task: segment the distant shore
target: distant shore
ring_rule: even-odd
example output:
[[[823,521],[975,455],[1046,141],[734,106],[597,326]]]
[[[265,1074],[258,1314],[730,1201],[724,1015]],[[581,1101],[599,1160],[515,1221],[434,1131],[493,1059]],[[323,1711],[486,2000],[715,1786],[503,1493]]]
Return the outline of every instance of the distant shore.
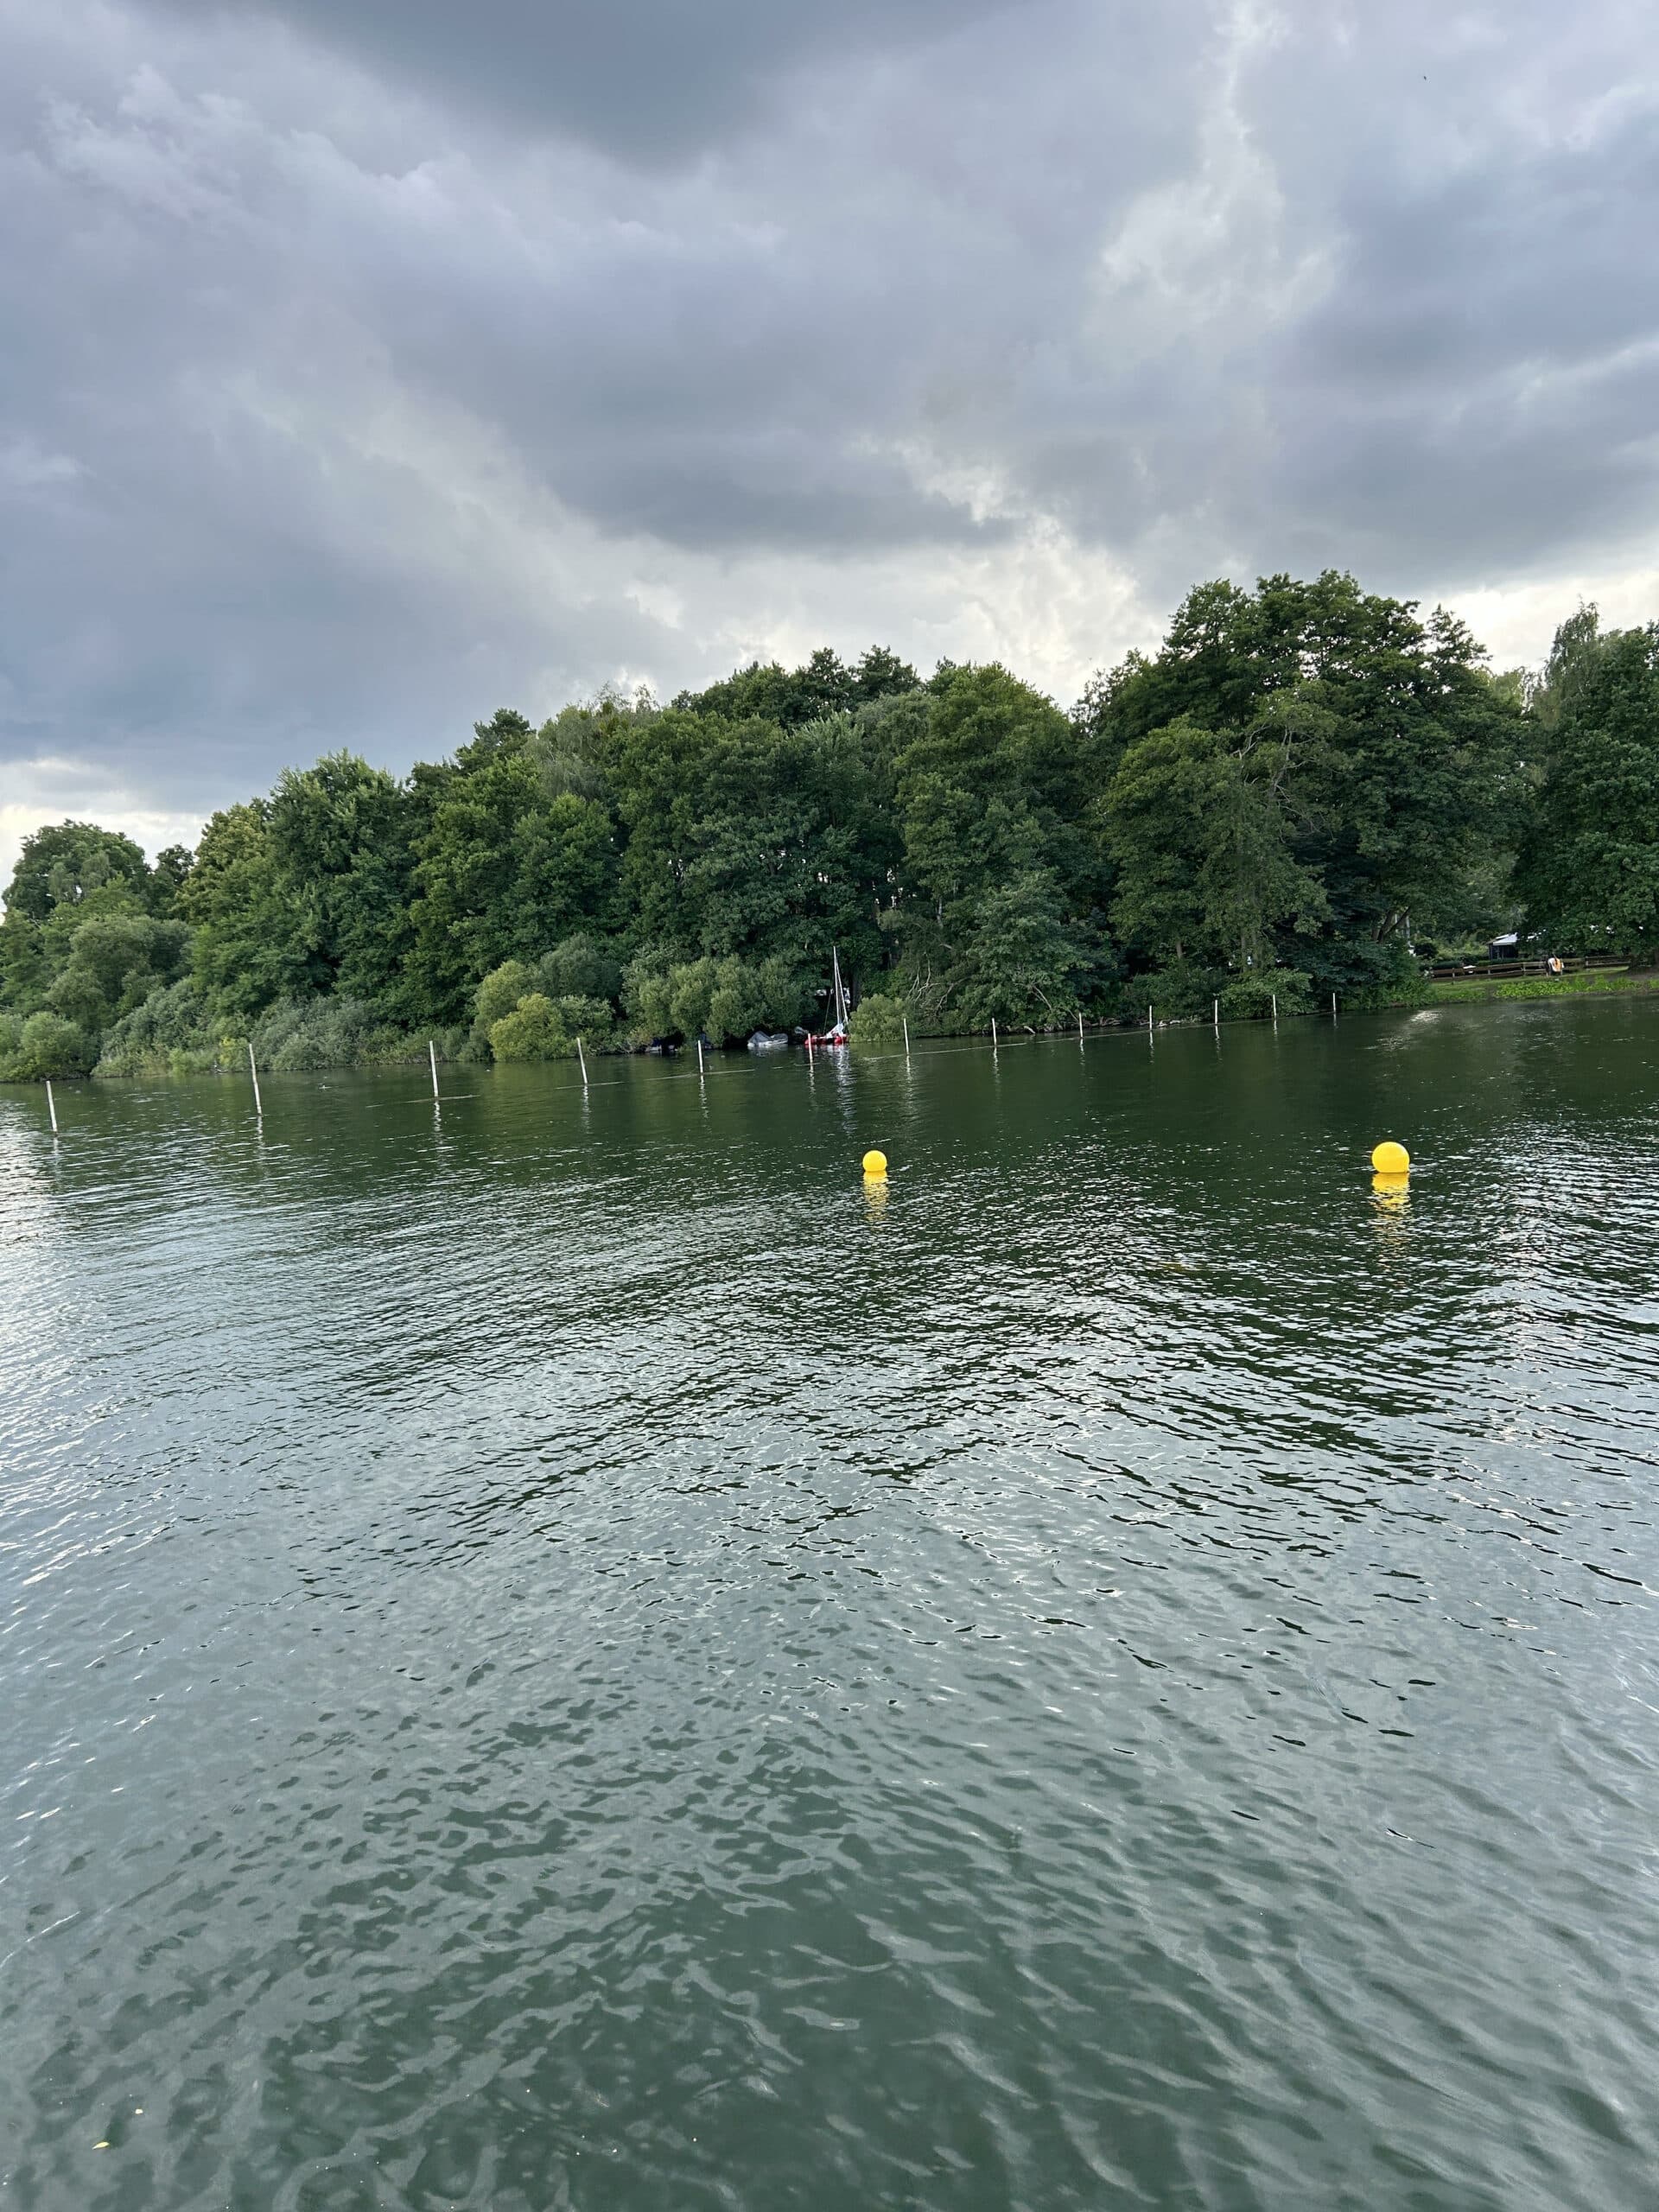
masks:
[[[1429,1003],[1530,1000],[1649,990],[1659,986],[1659,969],[1604,968],[1560,976],[1545,976],[1495,980],[1482,977],[1440,979],[1428,984]]]

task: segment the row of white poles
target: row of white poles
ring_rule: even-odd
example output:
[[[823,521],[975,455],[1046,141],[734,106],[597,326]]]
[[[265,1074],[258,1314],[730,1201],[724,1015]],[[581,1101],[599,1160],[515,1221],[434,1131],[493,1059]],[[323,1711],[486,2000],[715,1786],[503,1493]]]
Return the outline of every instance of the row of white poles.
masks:
[[[263,1109],[255,1051],[251,1039],[248,1045],[248,1059],[257,1119],[263,1120]],[[429,1058],[435,1103],[440,1100],[440,1090],[435,1039],[429,1039]],[[60,1133],[51,1080],[46,1079],[45,1089],[52,1131],[55,1138]],[[590,1086],[582,1039],[576,1039],[583,1090]],[[699,1075],[705,1073],[704,1046],[700,1033],[696,1040]],[[901,1014],[906,1058],[912,1054],[907,1017]],[[1219,998],[1211,1001],[1214,1027],[1219,1033]],[[1000,1047],[995,1018],[991,1019],[991,1037],[994,1052]],[[1084,1036],[1084,1019],[1080,1010],[1077,1019],[1080,1043]],[[1154,1030],[1154,1006],[1147,1005],[1147,1033]],[[1332,1012],[1333,1021],[1338,1018],[1338,995],[1332,993]],[[1277,1025],[1276,993],[1271,999],[1273,1022]]]
[[[1214,1027],[1218,1033],[1221,1026],[1219,1015],[1219,997],[1212,999],[1212,1020]],[[1274,1027],[1277,1026],[1277,1005],[1276,994],[1270,994],[1271,1017]],[[1331,1008],[1333,1022],[1338,1018],[1338,993],[1332,992],[1331,1001]],[[1154,1027],[1154,1006],[1149,1004],[1147,1009],[1147,1027],[1150,1033]],[[1079,1038],[1084,1033],[1082,1013],[1078,1016]],[[993,1040],[995,1044],[995,1026],[993,1022]]]

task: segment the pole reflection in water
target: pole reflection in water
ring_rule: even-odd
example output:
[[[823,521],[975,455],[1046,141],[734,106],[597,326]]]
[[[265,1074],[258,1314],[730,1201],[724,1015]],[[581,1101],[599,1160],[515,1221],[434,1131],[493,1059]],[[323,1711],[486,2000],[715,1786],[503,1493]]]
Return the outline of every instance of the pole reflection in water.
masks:
[[[1647,2203],[1659,2159],[1650,2024],[1659,2014],[1658,1512],[1652,1442],[1659,1395],[1659,1002],[1627,999],[1226,1027],[1224,1083],[1205,1027],[1090,1034],[1087,1052],[923,1041],[800,1073],[791,1055],[594,1062],[586,1109],[577,1064],[486,1069],[432,1098],[429,1067],[278,1083],[265,1134],[238,1077],[79,1090],[57,1156],[38,1093],[0,1091],[0,1616],[6,1638],[0,2177],[19,2207],[270,2205],[840,2212],[846,2207],[1586,2212]],[[1417,1191],[1364,1179],[1383,1130],[1421,1162]],[[874,1147],[904,1180],[855,1191]]]

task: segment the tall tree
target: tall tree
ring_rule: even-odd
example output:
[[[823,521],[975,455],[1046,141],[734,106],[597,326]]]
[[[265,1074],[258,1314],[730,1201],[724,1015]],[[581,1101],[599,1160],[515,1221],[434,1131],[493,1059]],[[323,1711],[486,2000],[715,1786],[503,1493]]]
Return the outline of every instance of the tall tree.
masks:
[[[943,663],[916,706],[904,701],[894,773],[904,844],[902,900],[893,921],[912,985],[924,1001],[956,1007],[969,1019],[1022,1019],[1069,1001],[1073,983],[1098,936],[1093,917],[1102,890],[1096,846],[1086,830],[1087,788],[1076,729],[1050,701],[1000,666],[957,667]],[[1025,956],[1011,964],[998,932],[1017,916]]]
[[[86,822],[67,821],[42,829],[26,837],[4,898],[7,912],[43,925],[61,906],[79,906],[93,893],[110,887],[129,891],[136,903],[144,902],[149,874],[143,851],[130,838]]]
[[[1161,652],[1096,682],[1085,701],[1079,735],[1099,766],[1115,762],[1139,739],[1179,721],[1210,729],[1247,729],[1290,701],[1321,717],[1318,739],[1300,746],[1287,791],[1298,861],[1319,874],[1328,914],[1308,957],[1329,979],[1350,983],[1380,978],[1405,963],[1409,913],[1442,896],[1483,850],[1513,833],[1521,784],[1522,715],[1517,701],[1486,677],[1483,653],[1464,626],[1443,609],[1420,620],[1414,604],[1363,592],[1351,577],[1329,571],[1310,583],[1280,575],[1262,579],[1252,593],[1223,582],[1198,587],[1181,606]]]
[[[1517,878],[1529,928],[1546,934],[1558,949],[1611,951],[1648,960],[1659,955],[1659,625],[1603,633],[1592,607],[1561,626],[1546,676],[1548,751],[1533,826],[1523,844]]]
[[[830,647],[817,648],[800,667],[787,671],[776,662],[763,664],[758,662],[697,692],[681,692],[672,702],[677,709],[715,715],[735,721],[755,718],[772,721],[785,730],[884,696],[916,689],[917,672],[885,647],[872,646],[850,670]]]
[[[267,822],[269,845],[286,922],[283,957],[285,990],[295,993],[344,991],[367,998],[383,995],[389,987],[403,946],[403,919],[410,867],[403,791],[391,776],[343,749],[303,771],[284,771],[270,801]]]
[[[270,802],[261,798],[219,810],[208,820],[198,845],[195,863],[176,895],[177,911],[194,928],[192,952],[194,977],[205,1003],[216,1017],[247,1021],[264,1009],[293,979],[289,957],[290,921],[270,834]]]
[[[166,988],[178,980],[188,957],[190,931],[182,921],[135,912],[92,917],[80,924],[71,940],[68,958],[54,978],[49,993],[50,1006],[77,1023],[92,1039],[137,1007],[155,990]]]
[[[1111,916],[1120,937],[1159,963],[1192,960],[1247,970],[1274,965],[1281,930],[1309,929],[1325,916],[1325,899],[1315,874],[1295,860],[1284,796],[1289,766],[1289,740],[1211,731],[1185,719],[1139,740],[1126,750],[1105,798],[1106,833],[1119,872]]]
[[[527,721],[503,709],[458,754],[454,770],[434,791],[429,822],[416,846],[406,982],[410,1007],[430,1019],[455,1023],[467,1017],[480,978],[512,958],[533,961],[575,929],[607,912],[617,861],[611,822],[603,805],[568,791],[549,798]]]

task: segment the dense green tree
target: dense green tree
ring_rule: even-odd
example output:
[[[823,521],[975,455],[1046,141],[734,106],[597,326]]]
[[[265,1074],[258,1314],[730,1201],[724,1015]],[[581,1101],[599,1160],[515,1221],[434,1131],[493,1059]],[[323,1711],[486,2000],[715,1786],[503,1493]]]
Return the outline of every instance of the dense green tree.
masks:
[[[0,1082],[31,1082],[82,1074],[92,1067],[95,1049],[84,1029],[58,1013],[43,1008],[29,1015],[0,1013]]]
[[[474,995],[471,1039],[474,1048],[483,1058],[490,1052],[490,1033],[494,1026],[537,989],[537,969],[520,959],[509,959],[481,978]]]
[[[644,728],[617,731],[607,758],[608,781],[624,840],[620,894],[639,944],[656,946],[671,960],[706,957],[787,960],[806,977],[827,970],[833,946],[854,966],[877,966],[884,950],[876,921],[901,855],[891,803],[890,751],[878,718],[838,713],[788,728],[757,718],[740,722],[677,707]]]
[[[954,1007],[969,1020],[1021,1020],[1074,1004],[1077,982],[1090,967],[1099,936],[1096,913],[1103,881],[1097,845],[1085,827],[1088,796],[1082,752],[1073,724],[1041,695],[994,664],[986,667],[942,667],[929,687],[924,713],[892,717],[899,743],[893,774],[904,842],[904,899],[891,924],[918,1001],[940,1013]],[[1018,956],[1003,934],[1017,920]]]
[[[601,693],[540,723],[503,708],[454,754],[395,779],[344,750],[282,775],[270,795],[214,814],[193,855],[174,847],[148,869],[132,841],[80,822],[52,825],[27,841],[0,922],[0,1063],[12,1071],[84,1065],[101,1045],[109,1070],[227,1065],[249,1038],[283,1066],[397,1055],[435,1032],[491,1058],[550,1057],[612,1035],[620,1009],[632,1035],[729,1038],[817,1016],[837,955],[867,1036],[922,1027],[1049,1022],[1139,1004],[1146,988],[1170,1012],[1220,999],[1241,1014],[1336,988],[1395,996],[1415,984],[1411,937],[1489,931],[1515,911],[1514,849],[1533,921],[1576,942],[1646,952],[1656,941],[1656,632],[1601,632],[1593,608],[1565,623],[1541,677],[1491,673],[1460,624],[1332,575],[1199,586],[1179,607],[1163,645],[1092,679],[1071,715],[1001,667],[940,663],[927,680],[882,647],[850,666],[826,647],[794,669],[756,663],[663,710],[648,693]]]
[[[251,1017],[279,994],[282,978],[280,943],[283,926],[268,832],[269,802],[259,798],[217,811],[208,819],[197,848],[194,865],[175,896],[175,910],[193,928],[192,955],[194,976],[204,1001],[226,1017]]]
[[[636,1039],[708,1036],[715,1041],[740,1041],[757,1028],[773,1030],[788,1027],[804,1019],[808,1000],[794,963],[779,956],[756,961],[729,956],[664,964],[648,954],[631,966],[626,982],[625,1001]]]
[[[192,953],[194,977],[205,1003],[218,1018],[249,1020],[280,995],[289,970],[287,952],[289,918],[282,893],[270,835],[270,802],[260,798],[219,810],[208,820],[196,850],[195,863],[176,895],[176,911],[194,929]]]
[[[589,931],[576,931],[557,942],[537,963],[538,973],[550,996],[556,1000],[566,997],[580,997],[613,1002],[620,1000],[622,980],[622,966],[605,941]]]
[[[1153,658],[1135,658],[1090,687],[1078,717],[1079,737],[1099,773],[1111,774],[1129,745],[1178,721],[1216,730],[1249,730],[1300,709],[1307,726],[1294,741],[1284,797],[1295,826],[1294,857],[1320,877],[1327,918],[1306,954],[1328,979],[1349,984],[1386,976],[1404,957],[1409,915],[1440,899],[1483,851],[1514,836],[1522,795],[1520,704],[1484,671],[1482,653],[1465,627],[1444,609],[1420,620],[1414,604],[1363,592],[1351,577],[1330,572],[1310,582],[1268,576],[1251,593],[1224,582],[1198,587],[1178,611],[1164,647]]]
[[[694,944],[709,955],[784,959],[815,974],[826,966],[833,945],[853,970],[881,957],[875,918],[882,887],[899,861],[884,749],[878,738],[844,712],[783,730],[753,721],[732,730],[709,754],[686,855],[682,894],[696,913]]]
[[[1066,1019],[1077,1011],[1092,965],[1091,949],[1082,932],[1065,920],[1059,887],[1052,871],[1033,867],[982,891],[974,902],[957,963],[947,979],[949,1001],[975,1027],[986,1027],[993,1019],[1005,1025],[1045,1026]]]
[[[173,845],[159,852],[150,872],[149,889],[152,909],[159,918],[170,918],[175,914],[178,895],[194,862],[194,853],[188,848]]]
[[[145,914],[156,906],[155,888],[141,849],[129,838],[92,823],[70,821],[42,829],[26,838],[5,895],[5,919],[0,926],[0,1004],[30,1012],[46,1006],[54,979],[67,963],[76,931],[91,918]]]
[[[8,909],[0,923],[0,1006],[26,1013],[41,1006],[54,972],[45,950],[42,925],[22,912]]]
[[[509,958],[534,959],[582,925],[607,915],[616,874],[615,847],[610,815],[598,801],[567,790],[548,798],[528,722],[505,709],[479,729],[435,796],[429,824],[416,844],[410,944],[405,964],[413,1009],[426,1017],[446,1022],[464,1020],[479,979]]]
[[[565,1024],[562,1013],[543,993],[531,993],[518,1001],[509,1013],[498,1018],[490,1027],[489,1035],[493,1056],[501,1063],[533,1062],[576,1057],[576,1039]]]
[[[884,647],[872,646],[849,670],[830,647],[818,648],[802,666],[789,671],[775,662],[763,665],[758,662],[698,692],[681,692],[673,702],[675,708],[737,722],[757,719],[789,729],[887,696],[916,690],[918,680],[915,670]]]
[[[190,931],[181,920],[159,920],[145,912],[95,916],[79,924],[70,942],[69,957],[54,979],[48,996],[53,1008],[79,1024],[93,1039],[122,1017],[135,1011],[153,991],[165,988],[177,981],[188,957]]]
[[[1103,802],[1106,836],[1117,871],[1111,921],[1120,938],[1160,965],[1190,959],[1243,971],[1274,964],[1280,932],[1289,928],[1306,933],[1325,917],[1325,896],[1314,872],[1296,860],[1286,795],[1294,740],[1272,724],[1248,735],[1211,730],[1185,719],[1131,743],[1122,757]]]
[[[606,1001],[573,995],[551,1000],[545,992],[533,991],[519,999],[512,1010],[492,1023],[488,1032],[491,1056],[501,1063],[541,1061],[575,1057],[583,1046],[589,1052],[608,1046],[615,1031],[614,1012]]]
[[[1548,938],[1553,949],[1616,952],[1643,959],[1659,956],[1659,626],[1602,633],[1593,607],[1561,627],[1546,672],[1546,760],[1535,822],[1523,844],[1517,879],[1529,928]]]
[[[343,750],[302,771],[287,770],[279,779],[269,804],[266,827],[277,899],[283,914],[280,978],[286,995],[341,992],[369,1000],[385,995],[407,944],[404,921],[410,862],[405,832],[404,796],[392,777]]]
[[[95,892],[115,887],[126,890],[137,905],[146,904],[149,874],[142,849],[127,836],[85,822],[69,821],[41,829],[26,838],[4,898],[8,912],[44,925],[60,906],[79,907]]]

